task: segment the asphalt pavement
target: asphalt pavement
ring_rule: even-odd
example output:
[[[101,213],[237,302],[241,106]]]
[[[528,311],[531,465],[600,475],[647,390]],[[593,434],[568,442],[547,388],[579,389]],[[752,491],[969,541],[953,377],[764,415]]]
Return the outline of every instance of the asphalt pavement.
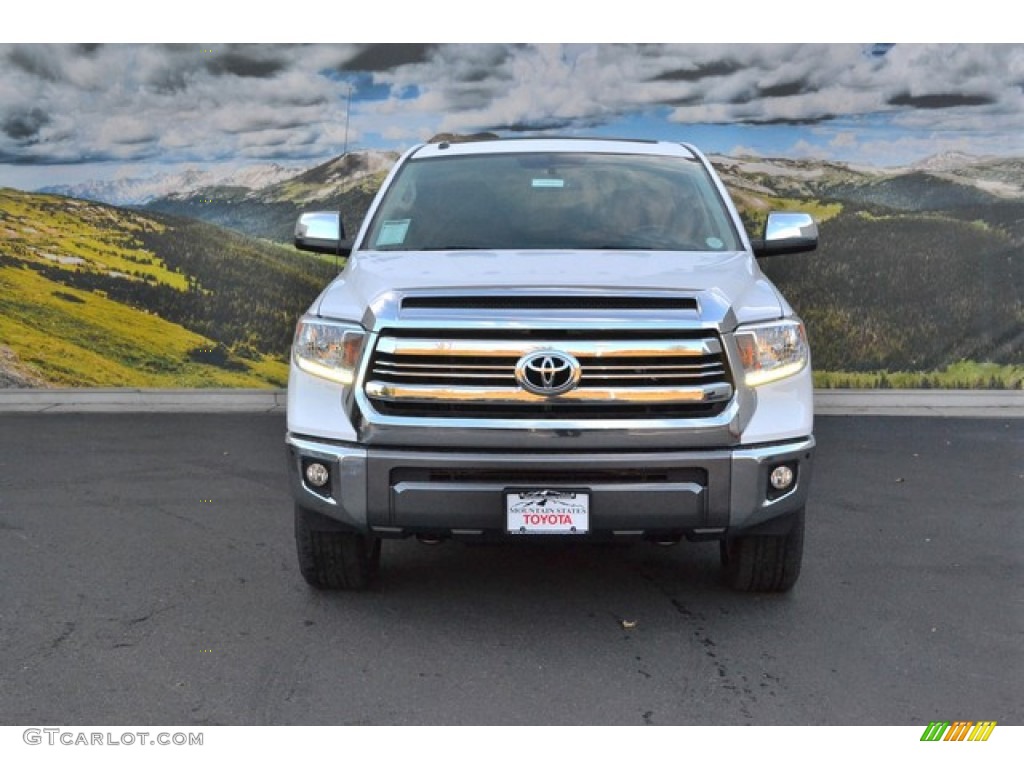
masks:
[[[605,547],[425,546],[413,541],[385,542],[381,585],[370,594],[322,593],[307,588],[296,567],[284,454],[284,415],[277,406],[264,413],[0,413],[0,725],[473,725],[744,725],[921,725],[933,720],[996,720],[1002,725],[1024,725],[1024,526],[1024,420],[991,415],[986,419],[825,415],[817,419],[818,450],[802,577],[791,593],[779,596],[734,594],[719,582],[717,545]]]

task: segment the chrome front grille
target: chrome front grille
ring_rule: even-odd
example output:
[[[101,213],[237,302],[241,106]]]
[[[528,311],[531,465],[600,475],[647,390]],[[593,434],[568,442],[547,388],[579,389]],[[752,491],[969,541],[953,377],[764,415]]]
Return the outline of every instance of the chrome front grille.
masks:
[[[372,407],[382,414],[430,417],[501,418],[689,418],[717,415],[733,396],[732,380],[718,336],[657,333],[637,334],[621,332],[602,334],[591,332],[495,331],[460,333],[419,330],[380,334],[365,376],[365,394]],[[550,395],[529,391],[517,376],[517,364],[532,353],[556,352],[579,363],[578,381],[569,391]]]

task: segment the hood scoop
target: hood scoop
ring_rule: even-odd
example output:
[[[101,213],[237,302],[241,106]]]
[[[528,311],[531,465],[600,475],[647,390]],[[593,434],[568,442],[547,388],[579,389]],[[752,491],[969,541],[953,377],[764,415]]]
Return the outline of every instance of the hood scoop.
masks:
[[[430,310],[486,310],[519,311],[681,311],[696,312],[700,309],[696,298],[689,296],[626,295],[622,296],[609,295],[569,294],[525,294],[521,295],[502,293],[491,295],[458,295],[404,296],[401,302],[401,311]]]

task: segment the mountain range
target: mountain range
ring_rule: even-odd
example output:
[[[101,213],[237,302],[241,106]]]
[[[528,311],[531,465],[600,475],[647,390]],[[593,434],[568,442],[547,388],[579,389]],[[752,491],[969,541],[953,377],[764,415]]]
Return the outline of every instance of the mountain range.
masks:
[[[748,231],[756,237],[769,209],[804,209],[819,222],[821,241],[818,253],[765,259],[761,266],[807,323],[819,386],[957,386],[1024,387],[1024,159],[980,157],[957,153],[933,157],[902,169],[881,169],[802,159],[711,156],[736,202]],[[281,381],[284,350],[293,320],[333,272],[331,266],[277,245],[291,242],[297,212],[317,208],[340,209],[350,233],[359,225],[379,185],[398,157],[396,152],[353,152],[305,170],[264,169],[216,178],[193,174],[141,206],[116,208],[64,197],[8,192],[6,218],[0,209],[0,274],[12,292],[31,290],[29,299],[0,309],[24,313],[40,299],[55,312],[81,312],[78,297],[92,302],[95,317],[104,301],[127,301],[139,311],[176,323],[197,336],[187,343],[189,364],[203,361],[202,349],[220,349],[210,361],[222,363],[221,380],[266,358],[264,382]],[[29,348],[16,349],[0,337],[0,367],[21,385],[74,379],[24,362]],[[64,222],[62,231],[41,239],[35,232],[49,232],[56,211]],[[250,316],[245,297],[254,291],[264,297]],[[109,232],[95,223],[106,219],[120,223]],[[26,269],[54,285],[28,281]],[[268,286],[290,284],[286,294],[275,294]],[[122,254],[125,241],[135,245]]]
[[[103,202],[122,207],[139,206],[161,199],[186,200],[195,197],[211,197],[227,189],[269,201],[313,202],[336,196],[358,176],[388,170],[398,157],[396,151],[365,151],[337,157],[311,167],[287,167],[276,164],[260,164],[218,169],[187,168],[173,173],[158,173],[150,176],[42,187],[33,191]],[[1013,197],[1024,195],[1024,160],[974,155],[962,152],[946,152],[924,158],[906,167],[883,168],[826,161],[717,155],[709,157],[720,170],[733,171],[735,180],[741,181],[767,174],[771,178],[802,182],[810,188],[846,180],[884,180],[917,173],[950,178],[998,196]]]
[[[300,209],[340,208],[351,230],[360,222],[376,190],[399,155],[394,151],[365,151],[343,155],[306,169],[269,164],[214,170],[189,169],[173,174],[158,174],[150,177],[47,187],[36,191],[191,217],[232,228],[249,235],[289,243],[295,218]],[[1024,199],[1024,159],[974,155],[961,152],[945,152],[899,168],[880,168],[817,160],[714,155],[710,157],[740,206],[756,210],[770,198],[825,199],[905,211],[942,210]]]
[[[172,173],[159,173],[145,177],[90,181],[75,184],[45,186],[34,191],[41,193],[60,195],[125,207],[143,205],[155,199],[185,197],[202,194],[204,190],[223,187],[257,190],[276,184],[304,172],[302,168],[286,167],[276,164],[258,164],[235,168],[208,169],[188,168]]]
[[[1024,158],[992,158],[946,153],[905,168],[884,169],[815,160],[774,158],[714,156],[710,158],[744,212],[766,211],[780,199],[817,200],[907,212],[935,210],[954,210],[1024,200]],[[397,152],[352,152],[301,172],[263,185],[249,185],[240,177],[228,183],[181,190],[147,201],[146,209],[204,220],[256,237],[290,243],[298,212],[317,208],[340,209],[350,233],[359,225],[375,193],[398,156]]]
[[[397,152],[362,152],[348,154],[262,186],[248,186],[239,178],[231,179],[232,183],[204,186],[192,191],[184,190],[149,200],[144,207],[149,210],[197,219],[240,231],[253,237],[282,242],[291,242],[298,213],[303,210],[322,208],[341,211],[345,222],[352,228],[361,221],[383,179],[399,156]]]

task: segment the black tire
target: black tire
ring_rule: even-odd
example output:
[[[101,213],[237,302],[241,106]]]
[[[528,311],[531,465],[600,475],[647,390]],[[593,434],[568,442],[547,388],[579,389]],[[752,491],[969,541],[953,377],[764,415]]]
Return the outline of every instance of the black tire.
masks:
[[[295,510],[295,535],[299,566],[303,577],[308,584],[319,589],[348,590],[365,590],[375,582],[379,570],[381,550],[381,538],[352,532],[332,530],[319,530],[312,524],[317,514],[296,505]]]
[[[793,587],[799,576],[802,561],[804,532],[804,510],[802,509],[793,515],[792,525],[788,533],[773,535],[741,535],[731,537],[721,542],[721,558],[726,581],[733,589],[749,592],[787,592]]]

